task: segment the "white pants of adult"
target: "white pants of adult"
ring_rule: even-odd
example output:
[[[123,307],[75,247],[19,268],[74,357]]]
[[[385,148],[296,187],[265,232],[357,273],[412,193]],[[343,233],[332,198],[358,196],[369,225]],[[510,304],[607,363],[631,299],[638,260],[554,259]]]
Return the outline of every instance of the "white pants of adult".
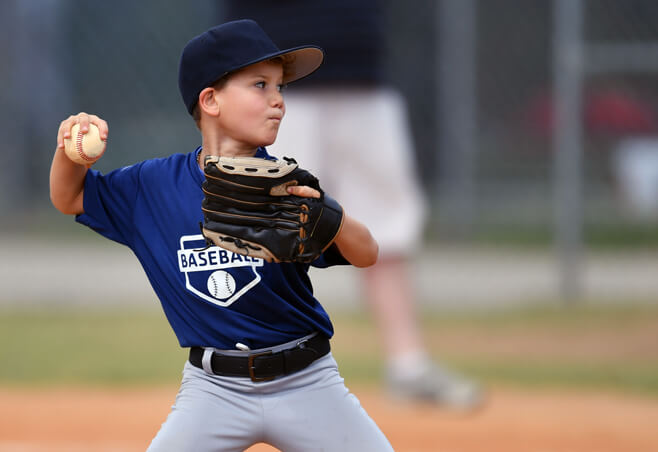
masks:
[[[410,255],[416,250],[421,238],[426,215],[427,203],[416,173],[413,143],[404,98],[395,90],[384,87],[353,87],[307,88],[296,91],[294,85],[284,93],[286,113],[274,144],[267,150],[278,157],[287,156],[295,158],[300,166],[318,177],[321,187],[342,205],[347,213],[367,226],[378,243],[381,255]]]
[[[234,452],[243,451],[258,442],[267,443],[285,452],[384,452],[393,450],[385,436],[361,406],[359,401],[345,386],[330,352],[299,372],[267,382],[253,382],[248,378],[225,377],[209,374],[187,362],[184,368],[182,384],[171,412],[149,447],[148,452]]]

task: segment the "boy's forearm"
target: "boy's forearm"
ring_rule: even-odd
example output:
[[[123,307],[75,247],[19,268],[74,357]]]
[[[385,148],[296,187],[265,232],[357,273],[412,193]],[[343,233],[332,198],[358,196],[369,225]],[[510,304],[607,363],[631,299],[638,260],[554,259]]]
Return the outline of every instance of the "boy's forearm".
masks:
[[[66,156],[63,149],[57,148],[54,155],[50,173],[50,197],[53,204],[61,213],[74,215],[83,213],[83,197],[85,176],[88,168],[73,162]]]
[[[378,246],[367,227],[350,216],[345,215],[343,226],[336,239],[335,243],[338,248],[345,259],[353,265],[357,267],[367,267],[372,265],[376,262],[378,254]]]

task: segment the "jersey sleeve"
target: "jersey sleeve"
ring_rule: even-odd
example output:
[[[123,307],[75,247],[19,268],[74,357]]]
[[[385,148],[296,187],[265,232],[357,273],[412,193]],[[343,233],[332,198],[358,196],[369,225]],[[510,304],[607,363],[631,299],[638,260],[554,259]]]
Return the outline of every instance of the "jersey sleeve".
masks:
[[[323,254],[311,263],[311,266],[319,268],[325,268],[336,265],[351,265],[343,256],[340,252],[335,244],[332,244]]]
[[[77,216],[76,221],[89,227],[105,237],[120,243],[130,246],[134,231],[133,215],[140,185],[139,180],[141,164],[137,164],[112,171],[105,175],[95,170],[89,170],[86,175],[84,187],[83,203],[84,213]]]

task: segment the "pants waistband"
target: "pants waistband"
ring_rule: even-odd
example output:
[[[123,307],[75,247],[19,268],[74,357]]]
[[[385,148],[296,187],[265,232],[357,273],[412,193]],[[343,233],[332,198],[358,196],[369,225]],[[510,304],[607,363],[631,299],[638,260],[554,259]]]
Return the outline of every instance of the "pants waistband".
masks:
[[[230,351],[218,351],[210,348],[194,347],[190,348],[189,360],[191,364],[208,372],[216,375],[234,377],[249,377],[253,382],[269,381],[277,377],[288,375],[303,369],[319,358],[327,354],[330,350],[329,339],[319,333],[285,344],[267,349],[261,349],[250,352]],[[290,348],[281,348],[290,344]]]

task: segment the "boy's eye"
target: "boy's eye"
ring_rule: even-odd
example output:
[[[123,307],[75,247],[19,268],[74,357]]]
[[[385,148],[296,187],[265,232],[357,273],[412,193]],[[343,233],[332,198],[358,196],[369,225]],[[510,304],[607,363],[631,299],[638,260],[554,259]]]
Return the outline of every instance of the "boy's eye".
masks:
[[[261,88],[265,88],[266,83],[263,81],[259,82],[258,82],[254,85],[257,87],[263,89]]]
[[[283,92],[284,91],[287,89],[287,85],[285,84],[280,84],[276,86],[278,87],[277,88],[279,92]]]

